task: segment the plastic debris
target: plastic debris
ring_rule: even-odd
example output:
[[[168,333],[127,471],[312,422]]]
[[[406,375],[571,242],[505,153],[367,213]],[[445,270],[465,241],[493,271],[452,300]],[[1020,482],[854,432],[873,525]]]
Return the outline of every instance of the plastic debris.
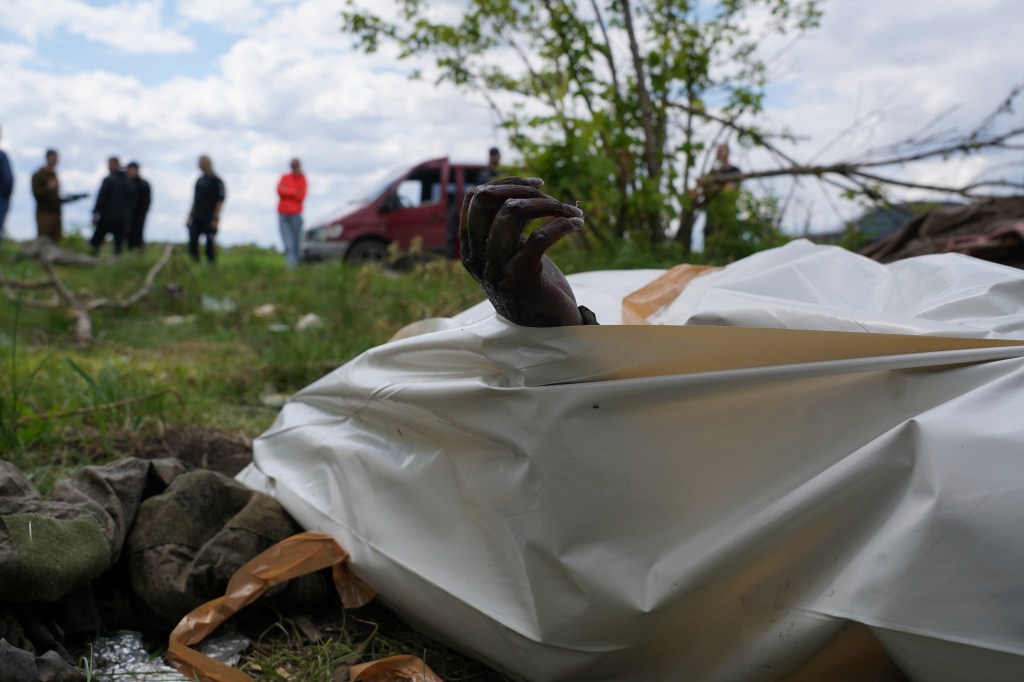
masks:
[[[151,654],[144,649],[141,632],[125,632],[109,637],[100,637],[93,644],[91,668],[96,682],[114,682],[127,679],[143,679],[149,682],[189,682],[187,678],[166,664],[162,659]],[[249,639],[239,634],[228,634],[206,641],[200,649],[204,654],[228,665],[237,665],[242,653],[251,643]]]
[[[235,311],[237,307],[231,298],[218,299],[204,294],[201,297],[201,303],[202,307],[205,311],[226,313]]]
[[[296,324],[296,329],[299,331],[303,331],[309,329],[321,327],[323,326],[323,322],[321,318],[314,313],[308,313],[300,318]]]
[[[265,406],[277,408],[283,407],[291,397],[291,394],[281,393],[273,385],[268,385],[260,395],[260,403]]]

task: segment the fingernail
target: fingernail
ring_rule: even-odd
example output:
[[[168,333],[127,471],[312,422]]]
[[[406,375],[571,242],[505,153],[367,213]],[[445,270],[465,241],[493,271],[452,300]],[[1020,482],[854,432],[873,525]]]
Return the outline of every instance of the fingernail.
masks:
[[[526,178],[527,182],[531,185],[538,188],[544,185],[544,181],[540,178]]]

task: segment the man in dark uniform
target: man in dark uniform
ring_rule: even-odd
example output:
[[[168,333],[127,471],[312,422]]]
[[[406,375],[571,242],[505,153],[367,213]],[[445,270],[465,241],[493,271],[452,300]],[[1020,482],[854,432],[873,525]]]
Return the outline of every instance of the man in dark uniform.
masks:
[[[8,155],[0,148],[0,241],[3,238],[5,222],[9,207],[14,185],[14,177]]]
[[[200,261],[199,248],[199,237],[205,234],[206,240],[205,250],[208,262],[212,264],[216,259],[214,238],[219,228],[219,216],[226,194],[224,183],[214,172],[211,159],[204,155],[199,157],[198,164],[202,174],[195,184],[194,199],[186,224],[189,230],[189,253],[196,262]]]
[[[478,183],[483,184],[499,177],[499,169],[501,158],[500,150],[496,147],[491,147],[489,150],[487,168],[480,173]]]
[[[456,193],[454,170],[450,170],[448,198],[447,233],[446,243],[448,257],[457,258],[459,254],[459,237],[458,233],[459,215],[459,203]],[[488,152],[488,165],[473,176],[468,170],[465,181],[467,189],[477,185],[484,184],[499,177],[499,169],[501,158],[500,150],[496,147],[491,147]]]
[[[118,157],[109,157],[108,162],[109,174],[102,182],[94,207],[92,221],[95,228],[90,242],[94,253],[98,253],[107,235],[113,235],[115,256],[121,253],[124,239],[128,234],[131,224],[133,207],[135,202],[135,191],[121,167]]]
[[[716,162],[710,175],[701,179],[702,196],[696,205],[703,207],[705,215],[704,240],[704,254],[714,253],[731,234],[735,232],[739,223],[738,207],[741,170],[730,161],[730,151],[727,145],[721,144],[716,147]]]
[[[147,214],[151,204],[151,188],[149,183],[139,175],[139,163],[131,161],[126,168],[126,177],[134,189],[135,195],[130,228],[127,239],[129,249],[144,250],[143,230]]]

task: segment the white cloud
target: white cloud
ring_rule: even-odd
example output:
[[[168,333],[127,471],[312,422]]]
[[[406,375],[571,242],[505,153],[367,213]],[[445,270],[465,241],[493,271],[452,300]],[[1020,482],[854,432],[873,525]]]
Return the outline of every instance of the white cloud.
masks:
[[[194,42],[187,36],[174,29],[163,26],[161,18],[162,1],[158,0],[121,1],[115,4],[98,7],[82,0],[6,0],[0,7],[0,25],[31,43],[35,43],[40,37],[63,30],[101,44],[108,45],[128,54],[185,52],[194,49]]]
[[[223,29],[242,31],[258,24],[265,19],[268,14],[267,3],[253,0],[218,0],[214,3],[207,0],[182,0],[176,4],[179,17],[191,22],[213,24]]]
[[[855,158],[870,149],[886,146],[917,131],[944,112],[950,112],[933,131],[950,129],[969,130],[1000,102],[1012,86],[1023,80],[1024,44],[1018,39],[1024,30],[1024,5],[1014,0],[987,0],[980,2],[953,0],[925,3],[897,3],[886,0],[833,1],[826,4],[822,29],[802,40],[772,67],[781,96],[768,102],[767,119],[798,134],[802,140],[789,150],[799,159],[829,162]],[[883,174],[925,184],[965,183],[1005,159],[997,152],[966,160],[940,161],[884,169]],[[814,205],[812,223],[815,230],[834,230],[839,220],[815,183],[805,180],[799,197]],[[935,193],[908,190],[894,193],[894,197],[911,199]],[[748,157],[747,165],[761,167],[769,163],[763,156]],[[839,209],[844,218],[857,211],[858,207],[847,204]],[[766,42],[765,49],[768,54],[782,42]],[[827,190],[831,200],[841,205],[836,191]],[[784,194],[789,186],[779,182],[775,190]]]
[[[17,66],[36,58],[36,52],[31,47],[23,45],[7,43],[0,43],[0,68]]]
[[[95,191],[105,171],[103,160],[112,153],[139,160],[154,189],[154,204],[146,232],[151,239],[182,239],[199,154],[210,154],[229,191],[221,225],[223,242],[278,244],[275,184],[292,156],[302,157],[312,187],[306,207],[307,219],[322,215],[392,168],[445,154],[482,161],[494,139],[487,109],[448,88],[408,80],[385,54],[372,57],[354,53],[340,30],[339,8],[335,0],[320,0],[272,7],[262,24],[250,25],[201,78],[179,76],[148,86],[141,77],[116,75],[99,71],[60,72],[15,63],[0,75],[0,90],[20,93],[16,116],[4,122],[5,143],[12,153],[19,181],[8,229],[18,239],[35,234],[27,177],[40,163],[45,147],[60,148],[62,183],[67,191]],[[83,202],[66,207],[66,224],[86,224],[91,203]]]
[[[292,156],[302,157],[310,182],[306,220],[319,217],[395,167],[446,154],[462,160],[483,160],[490,144],[500,143],[487,107],[479,99],[429,81],[409,81],[404,75],[412,65],[395,63],[390,49],[369,57],[353,51],[351,37],[340,34],[340,3],[336,0],[202,3],[184,0],[165,10],[179,28],[164,27],[157,1],[95,5],[77,0],[8,0],[0,6],[0,23],[16,27],[21,43],[0,44],[0,92],[4,93],[3,141],[13,160],[19,182],[7,228],[18,239],[35,233],[28,179],[48,146],[62,150],[62,182],[67,191],[97,191],[108,154],[137,159],[154,187],[154,204],[148,227],[149,238],[182,240],[199,154],[211,155],[228,188],[220,241],[278,244],[275,184]],[[898,138],[954,103],[963,105],[949,122],[967,126],[992,107],[1018,77],[1024,58],[1024,6],[1013,0],[943,0],[927,5],[876,0],[833,0],[827,4],[824,29],[794,47],[774,68],[784,96],[768,104],[767,119],[807,138],[791,151],[804,160],[855,119],[877,109],[878,113],[821,157],[826,161]],[[72,29],[91,41],[119,48],[132,40],[155,52],[166,48],[206,50],[196,37],[227,28],[227,50],[212,56],[206,73],[153,78],[142,72],[108,73],[92,66],[43,60],[32,48],[39,36]],[[968,178],[1005,159],[982,159],[896,170],[925,182]],[[810,190],[798,197],[816,229],[832,228],[837,220],[813,182],[802,183]],[[65,222],[86,225],[91,202],[69,205]],[[763,166],[768,160],[736,152],[743,168]],[[455,3],[443,3],[432,9],[450,13]],[[795,213],[790,225],[802,222]]]

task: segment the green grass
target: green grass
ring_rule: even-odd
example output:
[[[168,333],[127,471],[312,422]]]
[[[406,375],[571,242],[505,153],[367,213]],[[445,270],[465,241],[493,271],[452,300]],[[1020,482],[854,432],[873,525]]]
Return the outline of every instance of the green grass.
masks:
[[[254,643],[244,656],[238,667],[258,681],[299,680],[312,682],[338,679],[338,668],[400,655],[416,655],[445,681],[507,682],[509,678],[473,660],[459,654],[413,631],[382,606],[372,602],[367,606],[342,613],[342,619],[325,620],[315,617],[306,619],[318,632],[311,638],[308,631],[304,633],[293,619],[280,614],[260,631],[248,632]]]
[[[127,310],[99,309],[91,313],[96,343],[84,350],[75,346],[72,319],[64,309],[39,309],[30,302],[54,300],[52,290],[21,291],[21,302],[0,301],[0,446],[3,456],[42,481],[91,460],[81,453],[81,439],[94,439],[101,447],[91,449],[94,461],[124,455],[115,443],[163,424],[197,424],[254,437],[269,426],[277,411],[260,403],[262,393],[292,393],[371,347],[384,342],[402,326],[423,317],[450,315],[481,299],[479,289],[456,262],[430,261],[398,276],[375,269],[353,269],[338,261],[287,270],[282,256],[270,250],[247,247],[223,249],[217,266],[194,265],[179,246],[148,297]],[[58,275],[81,299],[108,298],[120,301],[138,289],[162,248],[151,244],[145,254],[130,254],[96,267],[57,267]],[[32,281],[46,278],[37,261],[11,262],[17,245],[7,244],[0,248],[0,266],[5,278]],[[300,318],[311,313],[320,318],[320,326],[300,331],[295,328]],[[228,311],[210,309],[210,300],[234,304]],[[272,314],[260,316],[257,309],[273,305]]]
[[[452,315],[483,298],[477,286],[457,262],[431,259],[400,274],[328,261],[288,270],[280,253],[248,246],[221,249],[218,265],[193,264],[180,244],[148,296],[127,310],[104,308],[91,312],[95,341],[87,350],[76,347],[69,311],[32,305],[56,300],[52,289],[20,291],[21,302],[0,299],[0,437],[3,456],[28,470],[35,480],[44,481],[71,467],[126,454],[116,444],[163,424],[197,424],[254,437],[270,425],[277,410],[263,406],[259,397],[267,393],[292,393],[364,351],[387,340],[404,325],[424,317]],[[162,251],[162,245],[150,244],[145,254],[129,253],[93,267],[57,266],[58,275],[81,300],[122,300],[136,291]],[[593,269],[664,266],[678,262],[680,256],[668,247],[654,255],[638,252],[626,244],[612,251],[585,252],[566,242],[554,254],[567,272]],[[46,279],[37,260],[13,261],[18,245],[7,242],[0,246],[0,270],[5,278],[29,281]],[[297,331],[297,321],[309,313],[321,319],[318,327]],[[82,439],[98,442],[101,447],[82,453]],[[85,250],[84,241],[72,237],[64,246]],[[231,310],[212,309],[211,305],[227,301]]]

